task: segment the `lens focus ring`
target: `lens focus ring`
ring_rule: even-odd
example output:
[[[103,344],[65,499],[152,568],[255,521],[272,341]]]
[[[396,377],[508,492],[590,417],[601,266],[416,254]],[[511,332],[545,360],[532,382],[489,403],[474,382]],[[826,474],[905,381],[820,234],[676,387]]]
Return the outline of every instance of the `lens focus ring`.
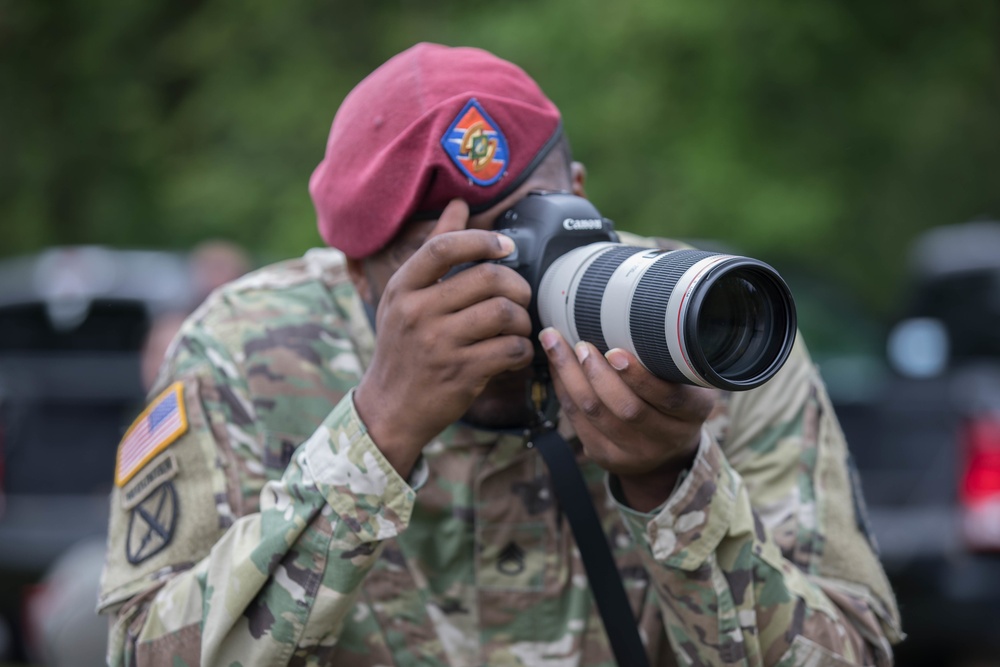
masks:
[[[645,249],[632,246],[616,246],[605,252],[595,259],[581,277],[576,299],[574,323],[581,340],[585,340],[594,344],[602,354],[607,352],[609,348],[604,335],[601,320],[603,298],[610,279],[615,270],[629,257]]]

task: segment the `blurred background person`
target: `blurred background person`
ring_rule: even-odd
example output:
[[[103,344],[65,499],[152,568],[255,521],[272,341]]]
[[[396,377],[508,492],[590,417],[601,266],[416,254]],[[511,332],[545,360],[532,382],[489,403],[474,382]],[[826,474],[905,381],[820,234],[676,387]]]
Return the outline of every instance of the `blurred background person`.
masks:
[[[249,253],[238,244],[222,239],[211,239],[200,243],[191,251],[189,260],[192,286],[192,303],[190,308],[182,311],[173,311],[162,313],[153,319],[142,349],[141,372],[143,386],[148,390],[154,382],[161,363],[170,344],[188,314],[202,302],[213,290],[247,273],[253,267]]]
[[[193,298],[197,306],[215,289],[247,273],[252,267],[251,257],[245,248],[234,242],[222,239],[210,239],[197,244],[191,251],[190,258],[193,286]]]
[[[8,511],[0,514],[0,578],[8,591],[0,608],[0,659],[25,659],[49,667],[82,667],[104,663],[107,624],[94,612],[98,581],[105,551],[106,498],[111,485],[107,472],[114,459],[113,442],[119,439],[155,375],[164,351],[185,317],[215,288],[246,273],[252,266],[250,254],[235,242],[214,238],[196,244],[189,253],[119,250],[97,246],[66,246],[0,262],[0,504],[10,499]]]

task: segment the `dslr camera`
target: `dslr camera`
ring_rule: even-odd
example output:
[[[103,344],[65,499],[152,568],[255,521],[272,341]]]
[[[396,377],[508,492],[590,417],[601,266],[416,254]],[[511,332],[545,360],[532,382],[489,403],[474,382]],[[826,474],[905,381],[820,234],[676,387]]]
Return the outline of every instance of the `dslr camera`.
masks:
[[[791,351],[796,334],[796,314],[791,292],[777,272],[764,262],[745,257],[693,249],[665,250],[621,244],[610,219],[604,218],[589,201],[573,194],[533,192],[503,214],[494,229],[512,238],[517,250],[498,262],[517,270],[532,286],[531,314],[535,341],[542,327],[556,327],[572,345],[584,339],[604,353],[616,347],[628,350],[653,374],[667,381],[731,390],[747,390],[763,384],[781,368]],[[536,364],[545,365],[545,354],[536,349]]]

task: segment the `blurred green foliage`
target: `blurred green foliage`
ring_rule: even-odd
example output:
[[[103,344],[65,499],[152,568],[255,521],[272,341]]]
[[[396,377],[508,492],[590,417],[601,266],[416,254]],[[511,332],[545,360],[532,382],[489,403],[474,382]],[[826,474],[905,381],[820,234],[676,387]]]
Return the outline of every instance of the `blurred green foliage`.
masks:
[[[1000,9],[994,0],[864,2],[860,0],[781,1],[521,0],[488,3],[445,0],[344,1],[170,0],[124,3],[111,0],[0,1],[0,255],[29,252],[50,244],[99,243],[121,246],[184,248],[212,235],[244,242],[263,261],[298,253],[319,242],[305,183],[322,154],[331,118],[344,94],[371,69],[412,43],[425,40],[485,47],[524,66],[560,106],[577,156],[589,166],[589,196],[624,229],[683,238],[716,239],[774,263],[804,266],[845,283],[872,308],[887,310],[897,287],[907,244],[921,229],[1000,213]]]

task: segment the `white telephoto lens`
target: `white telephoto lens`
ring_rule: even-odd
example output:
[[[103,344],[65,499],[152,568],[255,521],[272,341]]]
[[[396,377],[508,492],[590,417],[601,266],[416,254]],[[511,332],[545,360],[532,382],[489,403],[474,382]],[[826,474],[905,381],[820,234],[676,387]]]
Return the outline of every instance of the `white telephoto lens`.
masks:
[[[650,372],[668,381],[734,390],[750,389],[763,383],[781,367],[790,352],[795,336],[795,314],[790,292],[776,272],[764,263],[749,258],[695,250],[668,251],[611,243],[595,243],[571,250],[554,261],[540,281],[537,302],[540,322],[560,330],[572,345],[581,340],[591,342],[603,353],[615,347],[630,351]]]

